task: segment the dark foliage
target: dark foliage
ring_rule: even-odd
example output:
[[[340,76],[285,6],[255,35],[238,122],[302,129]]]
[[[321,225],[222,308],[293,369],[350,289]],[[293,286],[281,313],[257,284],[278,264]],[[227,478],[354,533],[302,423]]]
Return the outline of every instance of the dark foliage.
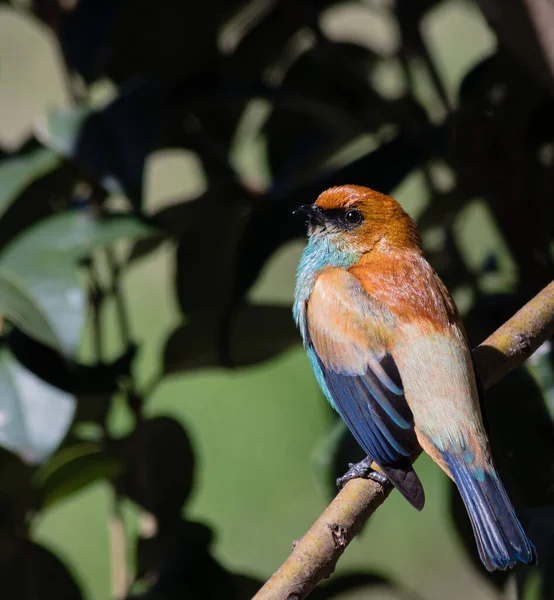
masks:
[[[417,221],[425,240],[438,230],[440,241],[428,249],[432,263],[452,291],[469,293],[473,303],[467,319],[469,336],[476,344],[553,278],[554,201],[553,47],[542,48],[540,30],[554,27],[554,7],[545,8],[539,25],[524,0],[478,0],[499,39],[497,50],[474,65],[459,83],[457,98],[450,98],[422,32],[422,22],[441,0],[411,0],[386,3],[401,39],[390,55],[353,42],[333,42],[321,28],[320,14],[341,0],[283,0],[262,4],[245,0],[205,0],[201,2],[126,0],[33,0],[31,9],[57,37],[67,73],[80,76],[88,87],[104,78],[117,86],[115,98],[102,108],[89,108],[75,91],[74,104],[62,128],[51,122],[15,152],[0,148],[0,235],[0,305],[5,322],[0,353],[1,412],[11,425],[0,430],[0,569],[13,599],[82,598],[79,586],[52,551],[29,541],[29,523],[40,511],[97,480],[108,480],[118,501],[130,498],[156,520],[155,534],[138,540],[136,581],[145,591],[128,596],[146,599],[209,598],[247,599],[263,584],[250,575],[229,572],[211,555],[212,530],[185,517],[196,479],[194,446],[182,425],[170,417],[146,418],[143,408],[150,390],[139,389],[132,372],[137,356],[121,283],[126,268],[170,240],[174,241],[174,294],[184,320],[164,341],[162,376],[212,367],[239,368],[271,359],[300,342],[288,307],[254,304],[247,297],[268,260],[287,242],[304,237],[304,229],[290,213],[331,185],[353,183],[392,193],[414,171],[423,175],[428,202]],[[545,390],[554,389],[554,351],[546,344],[529,371],[519,370],[491,391],[488,416],[498,466],[523,521],[539,549],[543,598],[550,598],[554,585],[554,436]],[[195,153],[207,179],[207,191],[147,215],[144,210],[144,163],[152,151],[178,147]],[[491,295],[487,282],[498,273],[503,250],[494,250],[478,268],[468,262],[456,234],[456,221],[478,197],[488,209],[515,268],[511,289]],[[239,125],[252,101],[262,101],[269,110],[257,134],[264,143],[269,185],[254,185],[249,173],[237,172],[230,154]],[[350,590],[384,587],[400,599],[412,596],[384,575],[368,572],[339,576],[314,591],[313,598],[330,599]],[[331,492],[335,478],[362,455],[346,429],[337,428],[325,456]],[[452,517],[474,568],[501,590],[509,575],[485,573],[478,559],[470,525],[457,493],[452,494]],[[103,356],[102,321],[107,300],[117,307],[121,355],[108,361]],[[107,416],[116,398],[123,398],[134,419],[134,430],[123,439],[110,437]],[[400,91],[392,99],[371,83],[377,69],[394,63],[401,66]],[[91,319],[95,354],[90,364],[80,364],[76,353],[88,313]],[[114,190],[126,197],[126,211],[114,214],[106,200]],[[427,100],[418,92],[414,64],[426,74]],[[434,171],[437,165],[452,174],[453,184],[442,188]],[[362,136],[371,137],[371,148],[347,154]],[[132,245],[123,260],[113,246],[124,239]],[[99,258],[109,266],[108,282],[98,277]],[[519,588],[524,589],[530,570],[517,573]],[[78,425],[90,425],[97,434],[87,438]],[[234,43],[221,42],[221,28],[225,26]],[[209,218],[209,240],[202,227]]]

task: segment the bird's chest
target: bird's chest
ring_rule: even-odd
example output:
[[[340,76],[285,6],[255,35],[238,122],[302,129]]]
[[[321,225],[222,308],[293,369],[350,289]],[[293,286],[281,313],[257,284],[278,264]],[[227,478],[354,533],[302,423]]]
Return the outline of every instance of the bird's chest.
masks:
[[[312,235],[309,240],[302,255],[298,268],[293,307],[293,315],[305,341],[306,327],[306,309],[317,278],[326,269],[336,267],[348,269],[360,258],[355,252],[343,247],[325,236]]]

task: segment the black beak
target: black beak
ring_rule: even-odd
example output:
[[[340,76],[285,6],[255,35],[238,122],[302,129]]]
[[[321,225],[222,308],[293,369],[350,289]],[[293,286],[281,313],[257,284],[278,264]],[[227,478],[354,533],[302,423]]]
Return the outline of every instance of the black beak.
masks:
[[[324,220],[324,214],[322,209],[316,205],[303,205],[293,211],[293,215],[298,217],[307,222],[318,224],[322,224]]]

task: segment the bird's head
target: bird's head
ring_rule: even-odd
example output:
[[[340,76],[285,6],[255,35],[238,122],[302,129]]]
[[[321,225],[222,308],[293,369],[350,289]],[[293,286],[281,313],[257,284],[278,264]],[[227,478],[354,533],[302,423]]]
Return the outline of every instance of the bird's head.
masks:
[[[318,198],[315,204],[301,206],[293,213],[309,223],[308,233],[311,238],[323,239],[338,249],[343,249],[362,255],[377,249],[384,251],[396,249],[411,249],[421,253],[421,242],[413,221],[396,200],[386,195],[365,187],[353,185],[344,185],[327,189]]]

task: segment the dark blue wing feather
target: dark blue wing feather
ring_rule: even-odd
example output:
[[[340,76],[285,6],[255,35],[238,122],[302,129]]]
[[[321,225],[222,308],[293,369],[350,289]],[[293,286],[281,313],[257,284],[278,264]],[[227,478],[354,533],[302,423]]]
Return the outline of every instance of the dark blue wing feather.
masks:
[[[327,367],[319,360],[325,383],[337,409],[364,450],[381,466],[412,455],[418,450],[418,444],[413,427],[413,416],[403,395],[399,396],[386,389],[373,374],[369,368],[363,376],[337,373]],[[382,396],[387,400],[386,405],[379,400]],[[391,412],[400,418],[391,418]]]
[[[309,350],[317,361],[320,372],[320,383],[337,410],[362,448],[382,469],[399,491],[418,509],[423,508],[424,498],[423,488],[408,458],[417,453],[419,446],[413,426],[413,416],[404,396],[399,375],[391,355],[387,355],[380,363],[396,387],[393,392],[369,367],[363,375],[342,374],[326,367],[317,355],[314,347],[310,345]]]

